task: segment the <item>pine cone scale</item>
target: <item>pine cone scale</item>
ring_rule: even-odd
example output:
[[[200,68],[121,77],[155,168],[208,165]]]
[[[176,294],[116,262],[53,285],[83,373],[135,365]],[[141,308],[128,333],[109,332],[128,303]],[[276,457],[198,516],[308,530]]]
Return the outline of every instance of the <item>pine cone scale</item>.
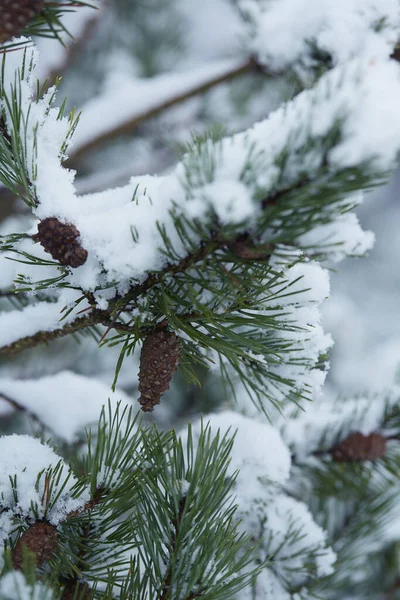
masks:
[[[23,30],[42,10],[44,6],[44,0],[2,0],[0,8],[0,43],[3,43],[21,34]]]
[[[58,545],[58,533],[55,527],[48,523],[38,522],[30,526],[20,537],[12,553],[13,567],[18,570],[22,568],[24,551],[23,548],[25,547],[35,554],[37,566],[41,566],[52,556]]]

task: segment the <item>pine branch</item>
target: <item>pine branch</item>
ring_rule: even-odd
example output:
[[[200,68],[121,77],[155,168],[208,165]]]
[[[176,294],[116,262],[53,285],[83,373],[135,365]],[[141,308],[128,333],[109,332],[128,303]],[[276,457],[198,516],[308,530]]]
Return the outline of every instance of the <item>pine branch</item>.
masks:
[[[83,318],[80,318],[65,326],[52,331],[41,331],[31,336],[27,336],[15,342],[0,348],[0,356],[9,357],[13,356],[27,349],[36,347],[41,344],[46,344],[54,340],[100,323],[94,314]]]
[[[251,235],[242,232],[238,235],[235,230],[228,232],[219,228],[210,232],[208,237],[200,241],[197,246],[176,262],[168,261],[162,270],[149,273],[142,283],[133,285],[126,294],[113,300],[107,310],[97,310],[92,298],[92,312],[87,316],[76,320],[63,327],[50,331],[41,331],[34,335],[25,337],[6,346],[0,347],[0,356],[12,356],[22,351],[96,325],[103,325],[107,328],[128,333],[137,334],[137,328],[117,320],[120,315],[125,312],[129,313],[138,306],[138,300],[162,284],[167,277],[173,278],[186,273],[197,264],[210,257],[215,257],[219,251],[230,252],[230,261],[232,257],[232,250],[237,259],[249,261],[248,250],[251,256],[250,260],[254,263],[258,262],[265,263],[266,258],[274,252],[275,244],[263,243],[261,253],[257,254],[251,246],[246,251],[246,240],[251,239],[253,244],[257,242],[257,236],[253,231]],[[278,210],[281,201],[286,201],[290,205],[293,196],[295,206],[300,194],[308,198],[311,189],[315,195],[315,189],[321,187],[327,198],[329,193],[337,194],[336,181],[332,182],[323,174],[320,182],[311,182],[307,179],[301,180],[292,189],[286,188],[275,192],[262,200],[261,204],[267,219],[271,219],[271,211]],[[348,192],[366,185],[353,179],[349,179],[342,184],[348,187]],[[294,247],[294,240],[286,240],[289,246]],[[279,244],[285,243],[285,239],[279,238]],[[192,313],[188,315],[183,314],[182,318],[186,319]],[[198,312],[192,314],[198,317]],[[143,334],[147,333],[145,327]]]
[[[19,402],[15,399],[7,395],[0,391],[0,399],[6,402],[12,406],[16,410],[20,412],[25,413],[28,417],[34,421],[44,430],[50,428],[43,423],[38,415]]]
[[[31,3],[33,11],[28,13],[21,21],[17,19],[14,28],[3,33],[1,40],[3,43],[0,49],[0,54],[4,54],[15,49],[25,48],[31,44],[31,37],[36,36],[56,39],[65,46],[62,36],[66,34],[67,36],[72,37],[62,22],[62,18],[65,14],[83,6],[95,9],[95,6],[82,0],[65,0],[62,2],[53,2],[44,0],[43,2]],[[22,35],[25,39],[14,42],[14,38]],[[14,15],[15,6],[10,14]]]
[[[91,313],[87,316],[79,318],[65,326],[51,331],[41,331],[34,335],[25,337],[15,342],[0,348],[0,356],[10,357],[23,351],[54,340],[97,325],[102,325],[110,329],[133,334],[138,330],[134,327],[117,320],[118,316],[123,312],[130,311],[135,308],[137,300],[159,284],[168,276],[178,275],[186,272],[194,265],[220,250],[230,247],[236,248],[237,235],[232,240],[220,238],[220,232],[212,232],[209,239],[201,242],[198,249],[188,254],[176,263],[167,263],[161,271],[149,274],[147,278],[141,283],[133,286],[129,292],[122,297],[118,297],[111,304],[109,309],[105,310],[96,309],[93,303]],[[201,316],[199,312],[180,316],[185,319],[197,319]],[[5,297],[16,294],[11,291],[6,291]],[[240,240],[244,237],[241,233]],[[272,246],[269,252],[272,252]],[[265,250],[263,256],[265,257]]]

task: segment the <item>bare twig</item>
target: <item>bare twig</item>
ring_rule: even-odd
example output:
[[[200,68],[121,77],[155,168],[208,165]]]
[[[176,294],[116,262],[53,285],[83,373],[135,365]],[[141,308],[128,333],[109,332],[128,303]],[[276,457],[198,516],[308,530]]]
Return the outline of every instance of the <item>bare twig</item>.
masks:
[[[33,412],[25,406],[18,401],[14,399],[0,391],[0,399],[6,402],[12,406],[16,410],[24,413],[42,427],[42,428],[49,429],[40,419],[37,414]]]
[[[68,166],[75,163],[85,155],[95,150],[105,143],[121,135],[130,133],[145,121],[158,115],[165,110],[183,102],[188,99],[203,93],[222,83],[226,82],[246,73],[258,71],[258,66],[254,59],[250,58],[244,62],[241,62],[235,65],[229,70],[221,74],[212,77],[208,80],[188,88],[184,91],[178,94],[173,93],[170,97],[163,99],[160,103],[133,115],[130,119],[108,130],[101,132],[93,138],[79,146],[75,152],[72,152],[68,161]]]

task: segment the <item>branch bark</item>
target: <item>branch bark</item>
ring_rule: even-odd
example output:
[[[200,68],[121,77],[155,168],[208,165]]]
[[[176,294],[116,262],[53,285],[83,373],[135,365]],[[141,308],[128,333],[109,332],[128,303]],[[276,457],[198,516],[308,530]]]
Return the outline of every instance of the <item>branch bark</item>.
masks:
[[[240,62],[227,71],[199,84],[189,87],[184,91],[178,94],[173,94],[169,97],[162,100],[160,103],[133,115],[124,122],[108,130],[101,132],[89,141],[80,145],[75,152],[73,150],[66,164],[69,167],[74,164],[85,155],[97,149],[102,145],[118,136],[130,133],[147,120],[156,116],[165,110],[183,102],[193,97],[206,92],[219,84],[224,83],[244,74],[252,72],[257,72],[259,68],[255,60],[252,57],[244,62]]]
[[[0,391],[0,399],[6,402],[16,410],[24,413],[33,420],[44,429],[49,429],[40,419],[37,415],[15,399]]]

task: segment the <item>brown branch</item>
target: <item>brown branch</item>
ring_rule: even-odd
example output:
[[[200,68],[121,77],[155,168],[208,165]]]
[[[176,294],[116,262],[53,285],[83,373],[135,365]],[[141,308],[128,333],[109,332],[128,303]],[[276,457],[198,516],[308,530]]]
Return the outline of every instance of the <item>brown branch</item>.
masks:
[[[6,402],[12,406],[16,410],[24,413],[30,418],[39,424],[43,428],[49,429],[40,419],[37,415],[21,403],[0,391],[0,399]]]
[[[133,286],[128,293],[121,297],[117,297],[112,303],[108,310],[100,310],[95,308],[93,297],[87,299],[93,308],[91,313],[53,331],[41,331],[31,336],[24,337],[6,346],[0,347],[0,356],[10,357],[23,351],[68,335],[92,326],[101,325],[129,333],[135,334],[137,329],[117,319],[123,312],[129,312],[134,306],[139,297],[147,293],[156,286],[162,283],[166,276],[171,276],[183,273],[199,262],[203,260],[217,251],[232,248],[232,244],[238,239],[243,240],[243,233],[239,237],[234,235],[231,239],[222,237],[220,230],[215,230],[207,240],[200,241],[197,249],[190,252],[176,263],[168,262],[161,271],[150,273],[142,283]],[[279,201],[280,197],[285,195],[286,191],[278,192],[273,197],[274,205]],[[268,255],[273,251],[270,245]],[[265,248],[263,248],[263,257],[265,254]],[[267,207],[265,201],[262,206]]]
[[[258,71],[258,66],[255,59],[251,58],[242,63],[238,64],[229,71],[211,78],[207,81],[196,85],[177,95],[162,101],[157,105],[134,116],[123,123],[116,126],[108,131],[99,134],[85,144],[81,146],[74,152],[70,156],[66,164],[69,167],[74,164],[85,155],[95,150],[105,143],[119,136],[130,133],[145,121],[158,115],[165,110],[183,102],[193,97],[206,92],[219,84],[224,83],[244,74]]]
[[[17,297],[16,296],[17,294],[15,289],[8,289],[4,290],[0,290],[0,299],[3,298]]]
[[[61,328],[51,331],[41,331],[31,336],[24,337],[17,341],[0,348],[0,357],[10,357],[19,353],[27,349],[36,347],[37,345],[44,344],[56,339],[61,338],[85,328],[99,324],[99,321],[91,314],[90,316],[78,319],[75,321]]]
[[[42,90],[44,94],[49,88],[62,78],[63,74],[72,66],[92,35],[96,28],[105,8],[107,8],[107,0],[103,0],[103,6],[93,11],[93,15],[87,19],[83,28],[78,37],[72,38],[72,42],[65,47],[65,53],[61,62],[59,65],[55,66],[48,72]],[[78,8],[82,5],[77,4],[65,5]],[[56,8],[64,5],[55,3],[53,3]]]
[[[226,245],[227,241],[219,238],[219,232],[214,232],[207,241],[200,242],[198,250],[189,253],[176,263],[167,263],[163,270],[155,273],[151,273],[142,283],[135,286],[124,296],[120,300],[125,306],[132,302],[158,284],[168,275],[173,275],[184,272],[196,263],[204,259],[218,249],[222,248]]]

